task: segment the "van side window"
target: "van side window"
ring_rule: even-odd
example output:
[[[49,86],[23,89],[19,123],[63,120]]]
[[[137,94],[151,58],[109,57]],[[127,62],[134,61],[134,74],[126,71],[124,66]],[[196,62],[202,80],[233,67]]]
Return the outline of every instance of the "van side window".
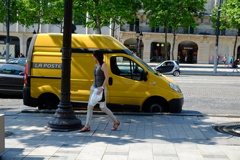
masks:
[[[111,57],[110,62],[111,70],[113,74],[127,78],[140,81],[142,80],[141,78],[144,71],[138,64],[131,60],[125,57]]]

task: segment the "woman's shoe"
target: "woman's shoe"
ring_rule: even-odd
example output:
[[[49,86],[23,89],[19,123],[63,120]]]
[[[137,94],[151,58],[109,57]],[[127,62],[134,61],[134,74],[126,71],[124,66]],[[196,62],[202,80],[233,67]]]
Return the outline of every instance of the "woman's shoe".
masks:
[[[112,130],[117,130],[117,129],[120,124],[119,120],[118,122],[115,122],[113,126]]]
[[[81,132],[89,132],[90,131],[90,127],[88,126],[84,126],[83,128],[78,131]]]

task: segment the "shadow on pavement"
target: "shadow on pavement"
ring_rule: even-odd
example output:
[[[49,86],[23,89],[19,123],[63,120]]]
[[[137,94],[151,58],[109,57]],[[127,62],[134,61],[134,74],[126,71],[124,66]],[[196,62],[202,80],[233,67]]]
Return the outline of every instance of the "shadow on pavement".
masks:
[[[55,157],[69,152],[74,151],[79,154],[84,148],[99,147],[116,147],[141,144],[188,144],[202,144],[206,145],[225,144],[229,144],[228,140],[233,136],[214,131],[213,126],[218,122],[226,122],[226,118],[220,118],[216,119],[212,117],[194,116],[190,114],[197,114],[201,115],[201,113],[193,111],[183,111],[183,113],[190,115],[170,114],[158,114],[143,116],[145,115],[138,115],[116,114],[117,119],[121,122],[121,124],[116,132],[111,130],[113,124],[111,120],[108,116],[94,113],[91,125],[91,131],[82,133],[77,131],[65,132],[52,132],[44,129],[48,121],[52,118],[53,114],[34,113],[21,113],[16,116],[6,116],[6,130],[10,131],[14,134],[6,138],[6,149],[2,156],[3,159],[13,154],[15,158],[24,157],[38,159],[43,159],[47,157]],[[75,115],[82,121],[84,125],[86,116],[85,113]],[[232,141],[232,143],[237,143],[237,141]]]
[[[21,95],[14,95],[4,94],[0,94],[0,98],[7,99],[21,99],[24,97]]]

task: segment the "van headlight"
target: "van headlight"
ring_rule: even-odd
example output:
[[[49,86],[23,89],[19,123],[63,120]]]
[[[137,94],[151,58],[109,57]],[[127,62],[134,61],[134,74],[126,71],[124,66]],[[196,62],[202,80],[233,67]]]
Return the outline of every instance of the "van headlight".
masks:
[[[181,93],[181,91],[179,87],[180,86],[175,85],[175,84],[171,82],[169,83],[170,87],[171,88],[176,91]]]

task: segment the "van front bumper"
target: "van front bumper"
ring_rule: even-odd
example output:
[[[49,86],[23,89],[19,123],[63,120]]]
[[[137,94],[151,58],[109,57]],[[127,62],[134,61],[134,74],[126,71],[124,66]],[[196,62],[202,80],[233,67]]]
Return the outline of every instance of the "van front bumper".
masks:
[[[169,111],[172,113],[180,113],[182,111],[182,107],[184,102],[184,98],[179,98],[181,99],[173,99],[168,102],[169,106]]]
[[[27,106],[33,107],[37,107],[37,99],[36,98],[32,98],[30,95],[30,91],[29,87],[25,86],[24,85],[23,92],[23,104]]]

